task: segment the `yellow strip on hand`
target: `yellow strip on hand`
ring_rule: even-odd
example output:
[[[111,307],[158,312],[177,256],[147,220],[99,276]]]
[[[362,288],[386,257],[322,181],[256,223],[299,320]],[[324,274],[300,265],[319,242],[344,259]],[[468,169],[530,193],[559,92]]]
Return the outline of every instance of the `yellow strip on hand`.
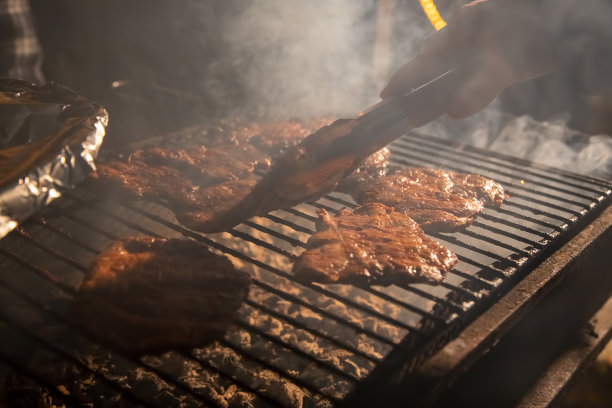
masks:
[[[439,13],[433,1],[434,0],[419,0],[422,7],[426,15],[436,30],[439,30],[445,26],[446,26],[446,22],[442,18]]]

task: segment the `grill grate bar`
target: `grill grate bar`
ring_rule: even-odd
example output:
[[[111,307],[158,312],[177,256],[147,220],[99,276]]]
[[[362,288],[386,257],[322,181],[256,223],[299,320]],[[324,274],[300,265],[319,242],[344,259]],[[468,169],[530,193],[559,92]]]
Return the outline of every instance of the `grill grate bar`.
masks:
[[[295,231],[310,234],[314,231],[313,230],[294,223],[279,217],[275,216],[271,214],[268,214],[264,217],[270,220],[279,224],[281,224],[291,228]]]
[[[528,211],[533,212],[533,209],[523,205],[516,203],[510,202],[504,202],[504,207],[491,210],[492,211],[512,217],[522,219],[531,223],[542,226],[542,227],[554,230],[558,233],[566,230],[567,224],[566,224],[568,220],[561,220],[565,223],[560,226],[541,219],[535,218],[525,214],[518,214],[507,209],[508,206],[515,207],[519,209]],[[506,221],[507,225],[520,229],[522,228],[522,225],[513,223],[509,221]],[[552,239],[557,235],[553,235],[548,234]]]
[[[21,337],[29,340],[41,347],[43,349],[49,350],[63,359],[71,363],[73,366],[78,367],[82,370],[91,374],[103,383],[109,386],[120,393],[126,398],[133,403],[149,405],[146,401],[142,400],[139,396],[132,392],[129,387],[125,387],[108,379],[103,375],[92,369],[82,362],[67,352],[42,338],[36,333],[18,323],[0,309],[0,318],[10,325],[14,329],[21,334]]]
[[[460,293],[462,295],[473,300],[478,300],[480,297],[480,295],[470,290],[450,283],[445,281],[440,284],[440,286],[450,289],[454,292]]]
[[[249,351],[240,350],[240,353],[250,360],[291,380],[291,381],[314,394],[320,395],[328,399],[338,401],[335,397],[324,393],[314,387],[310,384],[304,381],[294,374],[287,372],[289,370],[282,370],[265,361],[264,361]],[[236,351],[237,347],[223,339],[218,342],[224,346],[233,350]],[[257,333],[258,329],[248,326],[247,327],[248,329]]]
[[[415,287],[409,284],[399,283],[395,285],[405,290],[414,293],[424,298],[435,302],[439,304],[459,312],[463,312],[464,308],[460,305],[446,298],[440,297]]]
[[[82,403],[71,395],[62,393],[58,390],[56,384],[53,384],[43,377],[24,367],[21,363],[14,361],[13,356],[9,356],[3,353],[1,348],[0,350],[0,361],[4,364],[8,366],[14,371],[27,378],[44,387],[57,399],[55,402],[62,404],[70,404],[66,406],[77,407]]]
[[[81,218],[75,216],[75,215],[68,212],[61,208],[55,207],[52,203],[50,206],[55,211],[59,213],[64,217],[83,226],[88,228],[97,233],[111,240],[116,240],[117,236],[96,226],[90,222]],[[81,241],[75,239],[75,243],[79,244]],[[98,252],[97,250],[93,252]]]
[[[235,376],[225,373],[219,368],[204,359],[197,356],[195,351],[191,351],[190,353],[177,352],[182,358],[196,362],[198,364],[205,369],[215,373],[225,380],[230,381],[242,389],[250,392],[265,401],[272,406],[280,408],[287,408],[276,400],[266,394],[261,392]],[[219,406],[218,402],[213,402],[214,405]]]
[[[554,204],[543,200],[533,198],[517,192],[513,189],[507,189],[507,193],[513,198],[517,198],[547,207],[551,208],[556,210],[565,212],[577,217],[583,215],[585,211],[589,209],[588,206],[582,206],[583,210],[579,211],[567,208],[561,205]],[[558,218],[563,221],[567,220],[567,217],[557,216]],[[554,215],[544,211],[540,211],[540,212],[549,216]]]
[[[369,361],[374,363],[380,361],[380,359],[374,357],[350,345],[341,342],[317,329],[309,327],[295,319],[277,312],[269,308],[252,301],[246,298],[245,303],[251,307],[261,310],[270,315],[280,320],[284,320],[295,327],[314,334],[318,337],[323,339],[335,345],[340,348],[344,349]]]
[[[455,267],[455,274],[469,281],[478,285],[482,286],[482,289],[487,290],[493,289],[495,286],[494,284],[478,276],[470,274],[471,273],[459,271]]]
[[[506,200],[504,204],[505,206],[504,212],[510,213],[514,216],[517,216],[517,214],[509,212],[508,206],[517,208],[522,210],[531,212],[539,215],[543,215],[547,217],[565,223],[561,226],[554,226],[554,228],[559,230],[563,230],[567,228],[567,222],[575,219],[565,217],[555,214],[530,207],[524,204],[519,203],[511,200]],[[497,210],[501,212],[502,208]],[[522,214],[517,217],[521,218]],[[526,216],[522,218],[528,219]],[[555,224],[547,224],[552,226]]]
[[[18,236],[31,244],[36,247],[48,253],[79,270],[86,273],[89,269],[85,267],[79,263],[59,252],[43,244],[39,241],[32,238],[28,233],[23,230],[24,229],[20,227],[15,230]]]
[[[354,202],[351,202],[335,196],[333,195],[328,195],[324,197],[331,201],[335,202],[344,206],[352,209],[357,207],[359,205]]]
[[[6,257],[21,265],[31,269],[39,276],[45,280],[57,286],[62,290],[66,292],[74,295],[76,292],[73,287],[67,285],[60,281],[56,279],[56,277],[49,272],[34,265],[32,265],[26,261],[21,257],[3,248],[0,248],[0,252]]]
[[[467,230],[460,231],[463,235],[486,242],[490,243],[498,247],[507,249],[514,252],[519,255],[525,256],[529,256],[531,252],[516,247],[484,235],[467,229]]]
[[[569,199],[564,197],[532,188],[527,186],[529,184],[535,184],[537,183],[524,180],[524,183],[519,183],[504,181],[503,184],[505,189],[511,188],[508,190],[522,191],[537,195],[554,200],[561,201],[567,204],[574,205],[581,208],[586,209],[592,208],[595,204],[592,197],[582,196],[578,198],[589,199],[589,204],[586,203]],[[561,209],[565,209],[565,211],[569,211],[566,207],[560,206],[553,206],[553,204],[547,201],[539,200],[539,202],[547,203],[550,206],[554,208],[558,207]],[[558,191],[562,193],[569,194],[571,192],[564,191]],[[517,192],[513,194],[517,197]]]
[[[112,345],[106,343],[97,338],[91,336],[73,321],[47,307],[38,300],[23,292],[0,277],[0,284],[11,292],[36,308],[43,311],[66,326],[78,331],[94,343],[98,343],[111,350],[118,351],[114,349]],[[197,399],[204,400],[210,403],[214,403],[207,395],[198,393],[184,384],[178,381],[173,377],[167,375],[155,367],[148,364],[143,364],[142,361],[134,359],[128,356],[122,354],[125,359],[136,365],[142,365],[161,379],[180,390],[189,394]],[[22,260],[21,264],[37,273],[38,268],[34,265],[30,264]],[[61,289],[73,296],[77,293],[72,287],[68,287],[68,290],[62,287]],[[56,284],[56,280],[52,283]]]
[[[512,195],[512,191],[506,190],[506,196],[511,197],[522,198],[528,201],[532,201],[544,206],[545,207],[553,207],[553,205],[549,203],[542,201],[537,201],[529,197],[522,196],[521,194]],[[567,218],[548,212],[550,211],[537,210],[538,214],[546,215],[547,217],[555,219],[561,221],[567,221]],[[506,212],[508,204],[516,206],[522,209],[530,211],[534,211],[533,208],[517,203],[507,200],[505,202],[506,208]],[[405,160],[393,160],[403,165],[411,165],[412,163]],[[519,214],[511,213],[510,214],[520,219],[523,217]],[[559,210],[569,212],[571,212],[562,207],[557,206]]]
[[[241,231],[234,229],[230,229],[232,230],[226,231],[236,238],[240,238],[246,241],[251,242],[261,247],[277,253],[286,257],[287,258],[292,260],[296,258],[296,255],[292,253],[282,249],[274,245],[261,240],[251,235]]]
[[[482,219],[494,222],[498,224],[506,225],[515,228],[517,228],[515,224],[503,218],[497,217],[487,212],[484,212],[479,215],[479,219]],[[533,229],[525,226],[521,226],[520,230],[527,233],[540,236],[548,240],[554,238],[554,235]],[[487,225],[486,228],[492,229],[494,227]],[[539,245],[542,242],[538,242]]]
[[[555,186],[529,179],[520,179],[524,182],[519,183],[507,180],[503,181],[505,191],[520,191],[527,192],[542,197],[574,205],[586,209],[589,205],[579,201],[562,196],[535,189],[529,186],[536,185],[543,187],[553,189],[558,193],[565,194],[575,197],[588,200],[592,202],[593,198],[586,195],[581,194]],[[444,167],[450,170],[462,173],[473,172],[470,168],[477,168],[479,172],[488,171],[499,176],[515,179],[517,175],[498,170],[493,168],[475,164],[458,158],[453,154],[452,159],[452,163],[444,163]],[[428,158],[407,153],[401,153],[397,150],[392,150],[397,154],[403,157],[413,159],[421,163],[427,163],[435,166],[440,167],[441,163],[431,158],[433,155],[438,159],[450,160],[451,158],[438,154],[433,154],[429,151],[411,145],[410,151],[420,151],[424,154],[426,154]],[[539,203],[547,203],[551,208],[556,208],[554,204],[540,200]],[[396,160],[408,165],[409,161],[402,160]],[[453,163],[458,163],[461,165],[451,164]]]
[[[442,243],[447,242],[453,243],[455,245],[472,251],[486,256],[501,262],[512,262],[515,266],[519,266],[516,261],[512,260],[471,244],[458,239],[456,236],[451,236],[440,233],[433,233],[431,235],[442,242]]]
[[[493,274],[499,278],[506,278],[509,273],[502,270],[491,265],[485,265],[467,257],[461,255],[457,255],[458,259],[462,262],[466,263],[471,264],[481,269],[482,272],[488,272]]]
[[[397,305],[421,315],[425,318],[434,321],[432,322],[443,323],[444,319],[437,315],[429,312],[424,311],[417,307],[409,303],[402,301],[391,296],[372,287],[366,286],[358,286],[363,290],[367,292],[371,293],[389,302]]]
[[[446,155],[442,154],[438,151],[431,151],[419,145],[412,145],[404,147],[410,152],[396,150],[402,148],[402,143],[398,143],[393,150],[394,153],[402,157],[415,159],[418,162],[425,162],[439,167],[443,164],[438,160],[443,160],[444,167],[459,172],[470,172],[469,168],[478,168],[478,172],[487,171],[502,176],[510,178],[512,180],[516,179],[517,173],[508,173],[491,167],[483,166],[481,159],[476,163],[469,162],[462,157],[455,154]],[[545,191],[536,190],[529,186],[536,185],[542,187],[551,189],[558,193],[566,194],[575,197],[585,199],[592,203],[593,198],[585,195],[556,186],[529,179],[522,179],[523,183],[518,184],[512,181],[504,180],[504,187],[508,186],[537,195],[562,201],[582,207],[585,207],[584,203],[577,201],[558,195],[554,195]],[[426,158],[420,155],[412,154],[412,152],[421,152]]]
[[[323,204],[318,202],[309,202],[305,204],[307,204],[314,207],[318,209],[323,209],[328,212],[333,214],[337,214],[339,210]]]
[[[314,306],[303,300],[286,293],[258,280],[253,280],[253,283],[257,286],[278,296],[295,303],[308,308],[326,317],[354,330],[358,333],[362,333],[387,345],[394,345],[394,342],[374,332],[369,331],[344,319],[324,310],[324,309]]]
[[[312,216],[296,209],[294,208],[288,208],[282,210],[293,215],[304,218],[309,221],[314,222],[318,221],[318,217]],[[314,230],[311,230],[310,233],[314,232]]]
[[[44,227],[45,228],[50,230],[56,234],[65,238],[76,244],[82,248],[92,253],[97,253],[98,251],[81,240],[77,240],[68,232],[61,228],[54,225],[50,223],[45,219],[41,217],[37,218],[30,218],[31,222],[35,223]]]
[[[343,372],[333,365],[319,359],[295,346],[278,339],[278,338],[269,334],[254,326],[252,326],[245,322],[237,320],[236,325],[247,331],[253,332],[265,339],[302,357],[314,363],[320,367],[328,370],[350,381],[357,381],[359,378],[353,375]],[[273,365],[272,364],[266,363],[273,371],[280,372],[287,371]],[[252,356],[252,354],[246,350],[233,346],[237,350],[234,350],[242,354],[248,353]],[[262,362],[258,357],[251,357],[256,359]],[[311,389],[312,385],[308,384],[309,389]],[[225,340],[221,340],[221,342],[228,342]]]
[[[472,225],[478,227],[485,229],[496,234],[504,236],[512,239],[518,241],[522,242],[531,246],[540,249],[543,245],[542,243],[523,237],[502,229],[489,225],[483,223],[477,219]]]
[[[491,151],[481,149],[465,144],[453,143],[448,140],[437,138],[433,136],[425,135],[407,134],[400,139],[416,141],[421,144],[426,144],[438,149],[444,149],[445,151],[460,150],[462,155],[484,162],[509,169],[515,172],[521,172],[552,181],[558,182],[578,189],[596,193],[602,193],[602,190],[582,184],[578,184],[568,183],[567,179],[571,179],[580,182],[600,186],[605,188],[609,188],[608,183],[593,178],[572,173],[556,168],[537,164],[524,159],[514,157]],[[551,174],[559,175],[562,178],[553,178]],[[542,170],[541,173],[533,170]],[[498,160],[492,160],[493,156]]]
[[[250,331],[267,340],[296,354],[337,375],[342,377],[348,381],[355,382],[359,380],[357,376],[343,372],[328,362],[320,360],[316,357],[294,346],[289,345],[275,337],[270,335],[258,328],[257,328],[240,321],[236,324],[245,330]],[[282,369],[262,360],[249,351],[243,352],[245,351],[239,349],[238,351],[243,354],[248,355],[250,359],[257,361],[259,363],[264,364],[269,368],[276,372],[281,373],[294,381],[298,377],[293,374],[287,372],[289,369]],[[328,396],[327,395],[316,390],[313,385],[306,382],[300,379],[301,385],[313,392],[317,393]],[[224,344],[231,344],[226,340],[224,339],[220,341]],[[238,347],[231,345],[232,349],[238,349]]]
[[[273,236],[279,239],[286,241],[295,247],[305,247],[305,243],[299,240],[285,235],[269,228],[247,220],[242,223],[249,227],[265,233],[271,236]],[[295,255],[291,254],[287,257],[294,258]],[[278,249],[277,247],[275,253]]]

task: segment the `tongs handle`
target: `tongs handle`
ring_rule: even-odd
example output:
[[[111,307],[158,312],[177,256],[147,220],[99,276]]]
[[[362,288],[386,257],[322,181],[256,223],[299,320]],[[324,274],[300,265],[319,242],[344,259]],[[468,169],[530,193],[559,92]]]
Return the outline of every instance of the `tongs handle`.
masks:
[[[367,151],[374,152],[382,148],[392,141],[413,128],[429,122],[442,115],[445,111],[444,99],[449,97],[450,93],[463,84],[473,73],[477,66],[481,64],[481,59],[471,56],[458,66],[448,69],[427,82],[398,97],[384,100],[363,111],[354,118],[355,124],[351,132],[344,137],[338,138],[331,143],[327,152],[330,156],[338,154],[338,148],[345,153]]]

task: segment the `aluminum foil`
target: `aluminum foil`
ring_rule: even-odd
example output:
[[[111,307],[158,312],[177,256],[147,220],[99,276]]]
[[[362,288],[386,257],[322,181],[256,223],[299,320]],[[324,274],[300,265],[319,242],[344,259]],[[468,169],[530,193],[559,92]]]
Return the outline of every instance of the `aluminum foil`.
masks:
[[[104,108],[64,87],[54,84],[39,86],[20,80],[0,78],[0,239],[7,234],[25,219],[60,196],[62,192],[84,180],[91,171],[95,170],[94,160],[102,143],[108,121],[108,114]]]

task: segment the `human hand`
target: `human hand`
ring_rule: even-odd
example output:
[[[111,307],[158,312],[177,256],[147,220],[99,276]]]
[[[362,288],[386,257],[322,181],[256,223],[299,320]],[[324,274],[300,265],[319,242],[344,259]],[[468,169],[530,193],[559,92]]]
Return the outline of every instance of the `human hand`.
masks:
[[[557,62],[551,37],[541,22],[536,0],[478,0],[462,7],[449,19],[446,27],[428,37],[419,53],[396,73],[381,93],[383,99],[397,97],[424,83],[445,70],[461,65],[467,59],[477,59],[479,63],[468,76],[466,80],[445,90],[445,94],[432,109],[436,114],[445,113],[454,118],[464,118],[481,110],[509,85],[549,73],[555,68]],[[414,127],[423,125],[431,119],[432,115],[426,113],[412,119]]]

